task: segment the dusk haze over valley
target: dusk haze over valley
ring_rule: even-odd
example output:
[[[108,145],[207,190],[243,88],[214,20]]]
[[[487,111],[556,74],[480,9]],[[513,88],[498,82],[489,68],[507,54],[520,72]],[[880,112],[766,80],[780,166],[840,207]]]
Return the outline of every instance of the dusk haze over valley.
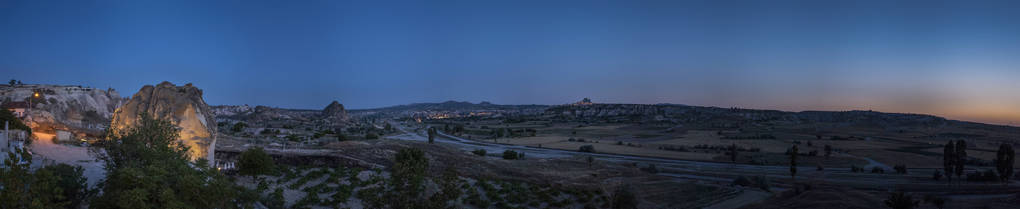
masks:
[[[192,0],[170,1],[58,0],[0,0],[0,75],[8,76],[0,86],[0,178],[0,208],[586,208],[898,208],[1020,208],[1020,194],[1015,150],[1020,143],[1020,1],[790,1],[669,1],[647,0],[623,1],[354,1]]]

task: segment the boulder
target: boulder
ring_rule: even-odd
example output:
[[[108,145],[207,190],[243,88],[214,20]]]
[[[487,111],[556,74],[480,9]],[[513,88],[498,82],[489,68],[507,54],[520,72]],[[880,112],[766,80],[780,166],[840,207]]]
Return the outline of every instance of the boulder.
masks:
[[[193,160],[200,158],[205,158],[214,163],[214,157],[217,129],[213,113],[202,97],[202,90],[193,86],[189,83],[183,86],[177,86],[165,81],[155,86],[145,85],[138,93],[134,94],[128,102],[115,111],[110,128],[116,133],[130,128],[138,124],[140,114],[147,113],[155,118],[170,121],[180,128],[180,139],[183,144],[190,147],[188,156]]]

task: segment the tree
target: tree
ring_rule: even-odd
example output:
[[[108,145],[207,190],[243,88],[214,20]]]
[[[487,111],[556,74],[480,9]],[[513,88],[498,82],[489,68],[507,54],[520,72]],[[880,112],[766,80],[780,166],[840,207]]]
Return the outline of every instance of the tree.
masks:
[[[955,172],[955,165],[957,157],[955,153],[956,151],[953,141],[949,141],[944,148],[944,163],[943,161],[944,167],[945,175],[947,179],[947,183],[952,183],[952,176]]]
[[[378,139],[379,137],[376,133],[372,132],[368,132],[367,134],[366,132],[365,138],[368,139]]]
[[[93,153],[103,160],[107,175],[105,180],[98,184],[102,194],[90,201],[90,208],[138,208],[142,209],[155,208],[235,208],[249,203],[237,198],[240,190],[229,180],[216,169],[209,167],[208,160],[202,159],[191,162],[187,154],[188,148],[178,140],[178,129],[169,121],[155,119],[147,114],[142,114],[136,127],[121,131],[107,134],[109,138],[98,142],[92,147]]]
[[[895,209],[912,209],[918,206],[919,202],[912,199],[911,195],[906,194],[902,192],[891,193],[889,198],[883,202],[889,207]]]
[[[340,132],[336,133],[337,139],[339,141],[346,141],[347,139],[347,137],[342,133],[338,133]]]
[[[56,181],[56,185],[62,192],[62,197],[68,201],[67,208],[80,208],[83,202],[92,195],[92,191],[89,190],[87,184],[87,180],[84,175],[84,169],[80,166],[74,166],[66,164],[57,164],[41,168],[36,174],[38,176],[45,176],[40,172],[45,172],[52,173]]]
[[[592,165],[594,161],[594,160],[593,156],[589,155],[588,157],[587,155],[587,160],[589,167],[592,167]]]
[[[252,177],[254,183],[258,181],[257,176],[270,174],[274,172],[275,166],[273,159],[266,153],[262,147],[252,147],[242,152],[238,159],[238,173],[241,175],[246,175]]]
[[[428,143],[432,144],[433,143],[434,143],[435,136],[437,133],[436,129],[434,127],[430,127],[427,132],[428,138]]]
[[[965,140],[958,140],[955,146],[955,154],[956,159],[954,164],[955,166],[955,173],[959,179],[964,173],[965,166],[967,159],[967,155],[966,150],[967,146]]]
[[[790,159],[790,173],[791,177],[795,179],[795,176],[797,172],[797,163],[798,149],[797,145],[795,145],[791,148]]]
[[[1010,178],[1014,173],[1015,154],[1014,150],[1012,146],[1007,144],[1001,144],[997,152],[997,156],[995,161],[997,170],[998,170],[1001,181],[1008,184]]]
[[[240,122],[236,123],[232,126],[231,131],[235,133],[238,133],[244,130],[247,126],[247,124],[243,122]]]
[[[9,121],[9,129],[15,129],[22,130],[26,131],[28,136],[32,135],[32,129],[24,123],[10,111],[4,108],[0,108],[0,127],[4,121]],[[30,144],[32,140],[26,140],[26,143]]]
[[[395,163],[391,168],[392,172],[392,176],[390,180],[390,186],[393,188],[391,193],[387,194],[389,198],[392,208],[412,208],[417,203],[422,202],[421,196],[424,192],[425,173],[428,167],[428,160],[426,159],[422,150],[415,148],[407,148],[398,151],[395,157]]]
[[[13,87],[13,85],[14,87],[16,83],[17,85],[17,81],[15,79],[11,79],[9,82],[9,85]]]

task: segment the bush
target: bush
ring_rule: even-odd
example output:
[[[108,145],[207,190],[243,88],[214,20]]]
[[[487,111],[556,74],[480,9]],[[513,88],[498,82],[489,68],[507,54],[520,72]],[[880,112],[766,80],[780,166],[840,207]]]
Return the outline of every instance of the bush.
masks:
[[[367,139],[378,139],[379,137],[378,135],[372,132],[370,132],[365,135],[366,140]]]
[[[485,156],[487,153],[488,152],[484,149],[477,149],[471,152],[474,154],[480,156]]]
[[[579,151],[582,152],[594,153],[596,152],[593,145],[582,145],[584,146],[580,146]]]
[[[902,165],[895,165],[894,168],[898,174],[907,174],[907,170],[906,166],[901,164]]]
[[[250,176],[254,179],[259,175],[267,175],[273,173],[275,169],[275,165],[273,159],[266,153],[262,147],[252,147],[240,154],[237,164],[239,174]]]
[[[503,152],[503,159],[510,160],[514,160],[519,158],[519,154],[516,152],[511,150],[507,150]]]

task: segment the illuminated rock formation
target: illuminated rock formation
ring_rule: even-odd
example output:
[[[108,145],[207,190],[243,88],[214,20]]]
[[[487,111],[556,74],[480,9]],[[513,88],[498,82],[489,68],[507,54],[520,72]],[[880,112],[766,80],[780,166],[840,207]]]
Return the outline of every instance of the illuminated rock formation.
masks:
[[[189,156],[194,160],[200,158],[206,158],[213,162],[217,130],[213,113],[203,99],[201,90],[189,84],[182,86],[176,86],[169,82],[163,82],[155,86],[145,85],[138,93],[134,94],[128,102],[115,111],[110,127],[115,132],[128,129],[138,124],[140,114],[146,113],[158,119],[169,120],[180,128],[180,139],[184,145],[189,146]]]

